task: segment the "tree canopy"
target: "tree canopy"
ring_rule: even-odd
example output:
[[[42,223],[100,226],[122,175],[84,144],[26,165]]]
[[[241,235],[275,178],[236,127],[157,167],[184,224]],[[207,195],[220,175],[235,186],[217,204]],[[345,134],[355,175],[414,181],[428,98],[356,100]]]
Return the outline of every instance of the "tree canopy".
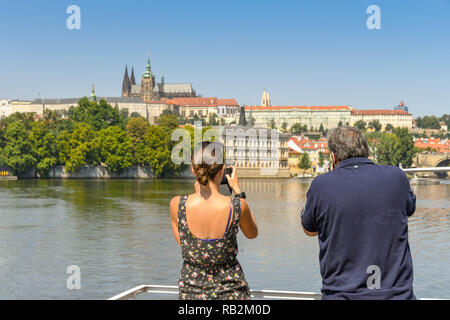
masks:
[[[41,177],[47,177],[50,169],[58,165],[64,166],[67,171],[73,172],[85,165],[104,165],[110,172],[117,173],[126,168],[133,166],[150,166],[158,177],[176,170],[186,169],[185,167],[174,165],[171,160],[171,149],[176,142],[171,141],[171,132],[178,127],[178,117],[172,112],[164,112],[156,121],[157,125],[150,125],[147,119],[135,114],[128,115],[128,111],[124,109],[119,112],[118,107],[112,108],[105,100],[91,101],[83,97],[76,106],[70,108],[67,112],[61,111],[44,110],[43,115],[39,117],[31,113],[16,113],[0,120],[0,165],[7,165],[13,174],[19,175],[25,173],[34,168]]]

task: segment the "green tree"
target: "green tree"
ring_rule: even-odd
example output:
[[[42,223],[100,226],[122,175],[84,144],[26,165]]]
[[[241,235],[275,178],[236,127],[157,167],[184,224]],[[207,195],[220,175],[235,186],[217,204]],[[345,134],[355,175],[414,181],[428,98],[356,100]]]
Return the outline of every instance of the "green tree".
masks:
[[[303,152],[301,155],[299,162],[299,168],[302,169],[303,169],[303,175],[304,177],[305,173],[306,170],[311,168],[311,162],[309,156],[307,152]]]
[[[135,165],[140,165],[140,166],[144,165],[145,151],[145,137],[150,126],[150,125],[146,119],[142,117],[133,118],[129,119],[126,127],[126,131],[128,136],[131,140],[133,147],[133,161]]]
[[[85,97],[80,99],[77,107],[71,107],[69,110],[69,118],[77,122],[83,122],[89,124],[95,131],[107,128],[109,126],[113,126],[117,125],[123,128],[125,123],[124,119],[121,116],[117,107],[113,108],[103,99],[98,102],[96,101],[91,101]]]
[[[407,128],[395,128],[392,133],[387,132],[383,133],[377,132],[367,134],[367,138],[372,155],[376,162],[380,164],[398,166],[400,162],[405,167],[410,167],[413,161],[413,159],[417,151],[414,145],[414,141],[412,135],[409,134]]]
[[[270,119],[267,124],[267,127],[271,128],[269,129],[274,129],[276,128],[276,124],[274,120],[275,119]]]
[[[385,131],[392,131],[394,128],[392,124],[388,123],[385,127]]]
[[[410,167],[417,152],[414,143],[413,137],[409,133],[407,128],[397,128],[392,132],[397,136],[398,140],[398,144],[396,149],[395,156],[396,156],[394,165],[399,165],[400,162],[405,167]]]
[[[324,131],[324,127],[322,123],[321,122],[319,129],[319,130],[323,135]]]
[[[95,151],[96,163],[103,165],[111,172],[118,173],[122,170],[131,166],[132,165],[133,157],[132,153],[133,149],[131,140],[123,129],[117,126],[111,126],[97,132],[92,144]]]
[[[62,130],[58,135],[56,138],[57,160],[57,164],[60,165],[65,165],[69,158],[71,149],[70,141],[71,135],[69,131],[67,130]]]
[[[100,158],[93,153],[95,152],[92,145],[95,136],[95,132],[91,126],[85,123],[77,123],[73,132],[69,135],[58,136],[57,143],[61,148],[59,151],[59,158],[65,160],[64,165],[69,172],[73,172],[77,169],[85,165],[98,165],[98,163],[94,160]],[[62,138],[68,138],[68,141],[63,141]]]
[[[210,113],[208,117],[207,125],[208,124],[210,126],[218,126],[219,124],[218,118],[216,114],[214,113]]]
[[[17,175],[25,173],[34,167],[36,163],[36,159],[33,155],[31,146],[25,124],[20,121],[14,121],[7,126],[4,137],[5,141],[5,145],[2,151],[2,160],[11,170],[14,175]]]
[[[288,131],[287,128],[288,124],[285,120],[285,122],[283,122],[281,128],[283,132],[287,132]]]
[[[174,165],[171,160],[171,150],[169,146],[170,142],[170,137],[167,132],[160,127],[159,126],[151,125],[148,129],[144,139],[145,147],[143,154],[144,164],[150,166],[157,177],[163,176],[164,174],[169,172],[174,169]]]
[[[373,129],[377,132],[379,132],[381,130],[382,126],[379,120],[374,120],[369,122],[369,128],[372,129]]]
[[[339,121],[338,126],[339,127],[341,127],[343,125],[342,121]]]
[[[418,128],[429,129],[440,129],[439,118],[438,118],[435,116],[424,116],[423,118],[419,117],[416,120],[416,124]]]
[[[129,109],[127,108],[123,108],[119,110],[120,117],[123,119],[125,119],[129,118]]]
[[[445,121],[444,122],[448,127],[449,129],[450,127],[450,114],[444,114],[440,119],[441,121]]]
[[[378,164],[389,165],[398,165],[397,160],[396,151],[398,147],[399,139],[395,134],[391,133],[386,133],[381,135],[379,141],[377,145],[376,151],[377,155],[376,158]]]
[[[129,120],[127,124],[126,129],[127,134],[130,138],[133,144],[136,144],[143,143],[145,135],[147,131],[150,126],[149,122],[143,117],[137,117]]]
[[[307,131],[307,126],[305,125],[301,125],[300,123],[296,123],[291,126],[290,130],[292,134],[299,134],[303,132]]]
[[[365,131],[366,129],[366,124],[363,120],[359,120],[354,123],[354,127],[362,131]]]
[[[48,129],[46,125],[43,121],[39,121],[34,124],[31,131],[29,135],[29,139],[31,146],[31,151],[33,156],[36,160],[36,169],[38,174],[42,177],[47,177],[51,168],[52,168],[56,165],[58,161],[57,157],[58,155],[55,135]]]

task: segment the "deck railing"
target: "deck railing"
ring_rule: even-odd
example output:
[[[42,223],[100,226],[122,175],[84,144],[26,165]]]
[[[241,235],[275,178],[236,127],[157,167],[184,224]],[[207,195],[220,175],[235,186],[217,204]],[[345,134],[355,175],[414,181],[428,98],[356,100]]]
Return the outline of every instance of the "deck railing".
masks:
[[[270,299],[295,300],[320,300],[322,296],[320,293],[290,291],[262,290],[251,290],[250,292],[252,298]],[[178,295],[178,286],[149,285],[140,285],[133,288],[109,298],[108,300],[131,300],[135,299],[138,295],[143,293],[160,294],[169,294]],[[419,300],[447,300],[449,299],[435,298],[419,298]]]
[[[305,292],[287,291],[265,290],[251,290],[250,292],[252,298],[273,299],[281,299],[285,300],[289,299],[300,300],[321,300],[321,294],[317,293]],[[136,299],[137,295],[144,293],[161,294],[174,294],[178,295],[178,286],[147,285],[140,285],[136,287],[128,290],[112,297],[107,300],[125,300]]]

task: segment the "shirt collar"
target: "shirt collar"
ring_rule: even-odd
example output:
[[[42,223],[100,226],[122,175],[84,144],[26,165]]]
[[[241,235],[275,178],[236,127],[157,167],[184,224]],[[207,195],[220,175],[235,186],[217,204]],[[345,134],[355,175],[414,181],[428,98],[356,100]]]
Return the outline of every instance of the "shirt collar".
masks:
[[[374,164],[373,161],[367,158],[363,157],[352,157],[354,158],[349,158],[344,160],[340,162],[339,163],[336,168],[346,167],[348,166],[355,165],[370,164]]]

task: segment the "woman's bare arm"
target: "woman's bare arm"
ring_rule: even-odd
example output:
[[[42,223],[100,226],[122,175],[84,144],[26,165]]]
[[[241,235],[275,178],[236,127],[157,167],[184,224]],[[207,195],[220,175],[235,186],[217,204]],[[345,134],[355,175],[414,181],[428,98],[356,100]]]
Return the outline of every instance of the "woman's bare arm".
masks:
[[[240,199],[241,203],[241,210],[240,227],[244,235],[249,239],[253,239],[257,237],[258,233],[258,228],[254,217],[250,210],[250,209],[245,200],[246,199]]]
[[[174,237],[178,244],[181,245],[178,227],[178,207],[180,199],[180,196],[173,197],[170,203],[170,208],[171,224]]]

